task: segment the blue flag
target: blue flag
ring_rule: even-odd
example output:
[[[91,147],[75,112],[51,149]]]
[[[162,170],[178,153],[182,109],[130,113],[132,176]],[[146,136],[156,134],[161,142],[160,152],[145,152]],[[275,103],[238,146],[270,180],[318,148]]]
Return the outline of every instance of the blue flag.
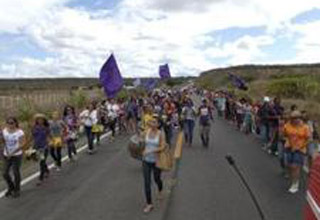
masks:
[[[114,98],[117,94],[122,88],[123,84],[123,79],[119,70],[117,63],[113,54],[112,53],[101,69],[100,74],[100,82],[103,87],[106,94],[108,98]]]
[[[239,89],[242,90],[248,90],[247,84],[244,79],[243,79],[239,76],[235,75],[231,73],[228,74],[230,79],[231,80],[233,85]]]
[[[157,85],[157,80],[155,79],[149,79],[144,82],[144,87],[149,91],[154,89]]]
[[[169,69],[169,65],[167,64],[163,65],[160,65],[159,70],[159,74],[161,79],[164,79],[171,78],[170,70]]]

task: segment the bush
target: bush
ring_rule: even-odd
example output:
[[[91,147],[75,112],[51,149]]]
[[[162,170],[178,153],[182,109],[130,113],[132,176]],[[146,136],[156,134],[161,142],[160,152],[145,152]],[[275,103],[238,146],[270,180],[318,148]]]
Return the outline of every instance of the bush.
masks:
[[[320,99],[320,83],[316,81],[313,77],[289,77],[291,78],[286,78],[273,80],[268,83],[267,88],[267,92],[273,95],[282,97],[287,98],[309,99],[318,100]]]
[[[75,90],[77,91],[73,91],[68,102],[68,104],[69,104],[75,107],[76,108],[81,108],[85,107],[86,103],[87,105],[88,99],[84,91],[82,90]]]
[[[33,117],[36,112],[36,107],[34,103],[32,101],[27,98],[24,98],[20,99],[18,107],[17,117],[19,121],[24,121],[28,122],[32,120]]]

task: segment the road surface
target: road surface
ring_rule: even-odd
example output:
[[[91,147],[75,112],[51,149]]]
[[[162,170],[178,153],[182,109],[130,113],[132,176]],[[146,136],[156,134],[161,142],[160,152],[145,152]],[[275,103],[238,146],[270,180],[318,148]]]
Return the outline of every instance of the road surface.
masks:
[[[178,182],[174,189],[170,192],[171,174],[165,174],[165,199],[161,201],[155,201],[155,211],[148,215],[142,213],[144,202],[142,173],[140,163],[130,158],[126,149],[129,137],[121,136],[113,143],[104,140],[95,155],[82,154],[76,163],[64,163],[62,171],[58,173],[54,171],[45,185],[38,187],[32,182],[23,187],[21,198],[17,199],[0,199],[0,210],[1,220],[98,220],[102,219],[119,220],[129,219],[134,220],[160,220],[164,219],[173,220],[214,220],[258,220],[259,216],[247,192],[234,172],[224,158],[227,153],[233,155],[237,163],[256,195],[268,220],[297,220],[302,219],[302,209],[304,202],[303,191],[295,195],[291,195],[286,192],[288,184],[281,176],[276,158],[270,156],[261,150],[259,143],[253,136],[246,136],[222,120],[216,120],[212,128],[211,137],[212,141],[209,149],[205,149],[201,146],[197,127],[195,133],[195,142],[193,148],[184,148],[183,156],[178,176]]]

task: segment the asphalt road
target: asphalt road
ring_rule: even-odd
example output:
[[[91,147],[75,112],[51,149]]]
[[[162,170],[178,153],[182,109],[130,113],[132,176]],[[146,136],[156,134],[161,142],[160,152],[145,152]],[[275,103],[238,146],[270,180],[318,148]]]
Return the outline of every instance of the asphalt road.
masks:
[[[195,135],[196,141],[192,148],[184,148],[184,152],[180,167],[179,182],[172,193],[167,210],[166,209],[165,219],[172,220],[189,220],[200,219],[207,220],[211,219],[224,220],[259,220],[260,218],[248,193],[233,169],[227,162],[225,158],[227,154],[231,155],[235,158],[236,162],[256,196],[265,214],[266,219],[271,220],[298,220],[302,219],[302,211],[304,203],[304,190],[295,195],[287,194],[288,182],[282,177],[279,165],[278,160],[262,151],[258,140],[253,136],[247,136],[239,132],[231,125],[222,120],[216,120],[211,131],[211,143],[209,149],[204,149],[200,144],[200,138],[197,130]]]
[[[288,184],[281,176],[277,160],[261,150],[258,141],[253,137],[248,137],[235,130],[233,126],[229,125],[225,121],[216,120],[212,129],[211,136],[212,141],[209,149],[205,149],[201,146],[197,128],[195,134],[195,142],[193,148],[185,148],[183,154],[178,175],[178,183],[172,191],[168,189],[171,174],[165,174],[165,200],[155,202],[155,211],[148,215],[143,215],[142,210],[144,204],[142,172],[140,163],[130,158],[126,149],[129,137],[119,137],[117,141],[111,144],[104,140],[95,155],[82,154],[76,163],[67,163],[63,165],[63,170],[58,173],[54,171],[44,186],[37,187],[33,181],[22,188],[22,196],[18,199],[0,199],[0,220],[98,220],[102,219],[119,220],[141,220],[145,219],[156,220],[166,219],[171,220],[213,220],[258,220],[259,217],[247,192],[234,172],[224,158],[227,153],[233,155],[237,163],[256,195],[268,220],[295,220],[302,219],[303,191],[295,195],[291,195],[286,192]]]

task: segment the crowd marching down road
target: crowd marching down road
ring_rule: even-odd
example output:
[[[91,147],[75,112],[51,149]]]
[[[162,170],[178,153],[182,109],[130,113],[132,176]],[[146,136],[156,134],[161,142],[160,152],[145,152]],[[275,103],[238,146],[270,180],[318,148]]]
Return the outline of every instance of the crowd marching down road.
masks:
[[[303,219],[307,178],[310,169],[319,153],[317,124],[309,118],[307,112],[292,106],[290,110],[283,107],[279,98],[264,97],[261,102],[253,103],[241,97],[237,97],[224,91],[209,92],[191,85],[176,89],[155,89],[144,96],[133,94],[127,99],[92,100],[85,109],[76,109],[70,105],[48,117],[43,114],[35,114],[32,130],[33,147],[25,150],[25,132],[19,126],[19,121],[14,117],[9,117],[2,129],[3,175],[7,188],[0,202],[0,215],[2,220],[108,219],[170,219],[175,220],[244,219],[257,220],[259,216],[249,195],[236,174],[225,160],[225,155],[232,155],[235,159],[257,199],[266,219],[275,220]],[[29,184],[22,184],[21,173],[24,156],[38,164],[37,180],[30,179]],[[77,142],[85,135],[87,143],[81,150]],[[88,156],[80,153],[86,147]],[[53,165],[48,165],[48,158],[53,161]],[[172,154],[179,152],[174,161]]]

